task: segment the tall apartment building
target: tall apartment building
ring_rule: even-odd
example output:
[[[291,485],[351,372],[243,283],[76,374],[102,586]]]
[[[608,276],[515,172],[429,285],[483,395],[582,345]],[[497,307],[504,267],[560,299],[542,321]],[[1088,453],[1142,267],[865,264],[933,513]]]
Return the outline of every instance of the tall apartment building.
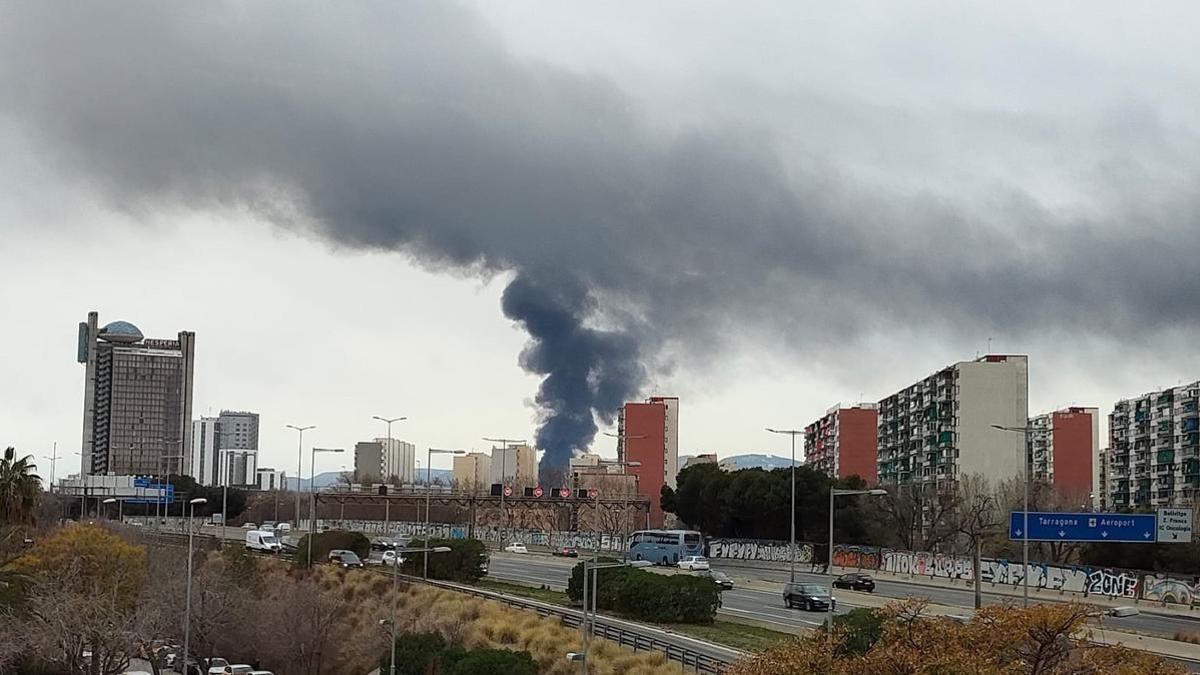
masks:
[[[376,438],[371,441],[358,442],[355,446],[355,475],[358,482],[369,483],[391,482],[393,478],[400,484],[410,484],[414,482],[416,445],[395,438],[391,439],[383,438]]]
[[[453,467],[452,472],[455,490],[473,494],[484,494],[488,491],[491,480],[491,458],[487,453],[479,452],[472,452],[465,455],[453,457]]]
[[[193,477],[202,486],[213,486],[219,484],[219,471],[223,470],[220,464],[225,460],[221,453],[221,438],[219,417],[201,417],[193,422],[192,441],[191,450],[185,462],[184,473]]]
[[[181,330],[174,339],[146,339],[137,327],[124,321],[115,321],[100,328],[97,312],[89,312],[87,321],[79,324],[77,361],[86,365],[81,456],[81,472],[85,475],[157,475],[182,472],[191,449],[194,354],[194,333]]]
[[[266,467],[260,467],[256,469],[254,485],[259,490],[265,491],[286,490],[287,488],[286,475],[284,471]]]
[[[536,449],[526,444],[520,445],[511,445],[506,448],[492,448],[491,453],[490,469],[492,484],[504,484],[512,486],[516,492],[526,487],[533,487],[538,485],[538,465],[536,453]]]
[[[1099,416],[1097,408],[1083,407],[1071,407],[1029,418],[1028,449],[1031,474],[1033,478],[1053,485],[1060,494],[1078,500],[1079,504],[1092,504],[1099,493]]]
[[[994,482],[1022,473],[1025,454],[1024,434],[995,429],[992,425],[1022,428],[1028,423],[1028,360],[1024,355],[987,355],[976,360],[950,365],[877,403],[877,470],[879,483],[928,485],[937,488],[967,474],[982,474]]]
[[[222,462],[218,470],[219,476],[218,485],[254,485],[256,480],[257,460],[259,440],[259,415],[255,412],[222,410],[218,416]]]
[[[835,406],[829,409],[823,417],[805,428],[804,459],[806,463],[830,476],[841,478],[857,475],[873,486],[877,479],[877,444],[878,434],[876,405],[872,403],[861,403],[851,407]]]
[[[650,498],[651,506],[649,517],[650,527],[662,527],[665,518],[659,498],[663,485],[675,488],[678,471],[678,437],[679,399],[675,397],[652,397],[641,403],[626,403],[619,416],[618,439],[618,460],[624,462],[640,462],[639,466],[628,468],[629,473],[636,475],[639,489]]]
[[[1109,455],[1106,459],[1107,506],[1115,509],[1194,503],[1200,484],[1200,415],[1197,408],[1200,401],[1200,381],[1117,402],[1109,418]]]

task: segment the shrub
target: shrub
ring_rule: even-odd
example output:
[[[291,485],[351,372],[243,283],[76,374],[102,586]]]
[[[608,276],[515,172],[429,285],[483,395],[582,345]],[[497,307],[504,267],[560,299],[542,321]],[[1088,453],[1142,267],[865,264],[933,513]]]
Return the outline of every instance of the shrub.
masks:
[[[660,623],[687,623],[706,624],[712,622],[720,605],[720,587],[707,578],[680,574],[667,576],[632,567],[615,567],[598,569],[596,606],[600,609],[615,611],[637,619]],[[568,586],[568,594],[571,599],[581,602],[583,595],[583,561],[574,567]],[[601,559],[602,564],[613,559]]]
[[[838,615],[834,619],[835,630],[843,636],[837,652],[841,655],[861,655],[869,651],[882,637],[884,617],[874,609],[862,607],[854,609],[842,615]]]
[[[428,561],[428,578],[453,581],[464,583],[474,583],[484,576],[483,567],[486,557],[486,549],[482,541],[471,539],[431,539],[428,547],[449,547],[451,551],[442,553],[429,553]],[[422,576],[424,568],[424,553],[405,554],[405,562],[401,567],[401,573]],[[414,540],[410,543],[409,548],[426,548],[426,542],[422,540]]]
[[[517,652],[500,649],[483,649],[461,654],[445,671],[449,675],[538,675],[538,666],[529,653],[524,651]]]
[[[365,560],[370,550],[370,541],[363,533],[334,530],[325,532],[317,533],[312,542],[312,553],[314,561],[323,562],[327,560],[329,552],[336,549],[351,550],[361,558]],[[299,540],[294,561],[299,564],[308,565],[309,539],[311,535],[307,534]]]
[[[398,635],[395,644],[397,675],[425,675],[436,668],[447,645],[441,634],[436,632],[410,633]],[[380,663],[381,673],[390,673],[390,651],[382,656]]]

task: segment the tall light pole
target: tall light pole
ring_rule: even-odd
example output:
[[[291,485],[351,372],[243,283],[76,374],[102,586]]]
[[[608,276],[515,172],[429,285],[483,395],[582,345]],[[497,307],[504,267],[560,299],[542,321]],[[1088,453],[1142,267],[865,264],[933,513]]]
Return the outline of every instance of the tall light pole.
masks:
[[[221,535],[221,541],[220,546],[224,548],[227,535],[227,530],[226,528],[228,519],[227,502],[227,493],[229,478],[229,459],[230,453],[222,448],[219,452],[219,456],[224,455],[224,462],[218,465],[223,468],[222,493],[222,512]]]
[[[169,516],[169,508],[165,501],[166,498],[160,476],[160,481],[157,492],[156,509],[156,517],[158,516],[160,505],[162,514],[155,526],[157,527],[161,526],[161,519]],[[169,460],[177,459],[181,461],[185,456],[181,453],[177,455],[164,455],[159,458],[159,466],[160,472],[164,470],[164,465],[167,473],[167,482],[169,485]]]
[[[583,564],[583,616],[581,622],[581,632],[582,654],[568,654],[568,659],[581,661],[583,675],[588,673],[587,657],[589,649],[589,634],[594,631],[589,631],[589,598],[588,589],[589,585],[588,574],[590,570],[593,576],[593,585],[597,585],[598,573],[600,569],[620,567],[624,567],[625,563],[599,563],[594,560],[590,562],[585,560]],[[593,587],[592,598],[593,610],[592,615],[592,623],[597,612],[597,595]]]
[[[53,493],[55,478],[55,469],[57,457],[57,442],[55,441],[52,446],[52,455],[49,457],[42,456],[43,459],[47,459],[51,461],[51,470],[50,477],[49,492]]]
[[[398,587],[397,582],[400,559],[403,554],[421,552],[426,553],[444,553],[452,551],[450,547],[442,546],[431,548],[427,547],[414,549],[395,549],[395,556],[392,563],[392,576],[393,580],[392,589],[391,630],[391,645],[389,667],[389,675],[395,675],[396,669],[397,611]]]
[[[618,457],[628,457],[628,440],[641,440],[647,438],[646,434],[632,435],[626,433],[622,436],[608,432],[603,432],[606,436],[618,439]],[[623,546],[627,547],[629,537],[628,512],[628,484],[623,491],[623,501],[622,516],[623,522],[622,526]],[[626,469],[623,475],[629,476],[628,467],[641,467],[641,461],[626,461],[618,463],[623,465]],[[637,474],[635,474],[635,482],[637,479]],[[624,450],[623,454],[620,450]]]
[[[506,485],[506,469],[507,451],[510,445],[525,444],[525,440],[521,439],[493,438],[485,437],[481,439],[493,443],[500,443],[502,450],[501,492],[500,496],[501,518],[501,545],[504,545],[505,518],[506,518],[504,489]]]
[[[790,541],[789,545],[790,551],[790,582],[795,582],[796,550],[795,532],[796,528],[795,516],[796,506],[796,471],[795,448],[796,436],[805,434],[802,430],[779,430],[771,428],[765,428],[769,433],[791,435],[791,505],[790,528]]]
[[[303,426],[298,426],[289,424],[285,427],[298,431],[298,458],[296,498],[295,517],[295,528],[299,531],[301,514],[301,497],[300,492],[302,477],[302,460],[303,432],[316,428],[315,425]]]
[[[120,500],[113,498],[108,498],[104,500],[103,500],[102,504],[109,505],[116,503]]]
[[[834,578],[833,561],[834,539],[834,496],[859,495],[886,496],[888,491],[881,489],[858,490],[848,489],[836,489],[830,484],[829,512],[828,571],[830,575],[827,632],[827,641],[832,659],[832,642],[834,615],[833,582]]]
[[[1016,427],[992,424],[992,428],[1006,432],[1021,433],[1023,440],[1022,454],[1024,467],[1023,474],[1024,478],[1022,543],[1023,557],[1023,568],[1022,572],[1023,586],[1023,607],[1028,607],[1029,599],[1029,587],[1028,583],[1029,569],[1029,556],[1028,521],[1029,501],[1030,467],[1028,427]]]
[[[426,502],[424,532],[425,538],[425,547],[429,546],[430,538],[429,534],[430,522],[431,472],[431,460],[432,454],[447,454],[457,456],[466,455],[465,451],[427,448],[427,460],[426,471],[427,475],[426,488]],[[429,550],[424,551],[423,574],[423,578],[428,579],[428,566]]]
[[[190,508],[190,517],[188,521],[188,552],[185,610],[185,630],[183,656],[182,660],[184,671],[187,672],[187,664],[189,656],[190,640],[190,616],[193,560],[193,539],[194,527],[192,527],[191,518],[194,518],[194,506],[207,503],[206,498],[196,498],[189,501]]]
[[[402,416],[393,418],[387,418],[380,416],[373,416],[372,419],[384,422],[387,427],[387,440],[388,438],[387,452],[390,459],[392,452],[392,444],[391,423],[408,420],[406,416]],[[383,476],[383,482],[386,484],[390,476]]]
[[[312,554],[312,546],[316,533],[315,522],[316,524],[316,503],[315,480],[315,454],[320,453],[341,453],[345,450],[341,448],[319,448],[313,447],[311,452],[310,467],[310,487],[311,503],[310,534],[308,540],[308,566],[313,565]]]

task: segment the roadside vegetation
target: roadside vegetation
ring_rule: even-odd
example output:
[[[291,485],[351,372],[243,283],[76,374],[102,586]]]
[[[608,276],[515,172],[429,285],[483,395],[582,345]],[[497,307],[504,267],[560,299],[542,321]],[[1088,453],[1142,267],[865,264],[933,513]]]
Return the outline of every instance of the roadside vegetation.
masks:
[[[1092,645],[1088,640],[1088,608],[1079,605],[1048,603],[1025,608],[991,605],[977,612],[969,622],[961,623],[945,617],[926,615],[924,602],[909,599],[835,624],[832,655],[827,645],[828,635],[823,629],[767,650],[735,666],[729,675],[857,675],[861,673],[884,673],[922,675],[1082,675],[1089,674],[1142,675],[1180,675],[1186,671],[1154,655],[1121,647]]]
[[[619,566],[598,569],[596,607],[601,610],[613,611],[629,618],[656,623],[711,624],[721,603],[720,587],[707,578],[688,575],[662,575],[631,567]],[[583,568],[586,562],[580,562],[573,567],[566,595],[573,601],[582,602],[584,593],[583,584]],[[600,562],[614,563],[616,560],[600,558]]]

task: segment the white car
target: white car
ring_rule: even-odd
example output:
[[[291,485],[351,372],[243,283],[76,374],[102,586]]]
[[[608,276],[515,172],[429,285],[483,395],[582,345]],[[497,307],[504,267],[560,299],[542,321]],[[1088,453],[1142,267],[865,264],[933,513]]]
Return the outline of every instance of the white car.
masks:
[[[704,556],[686,556],[678,562],[678,568],[691,571],[704,570],[709,570],[710,566],[709,561]]]
[[[513,542],[505,546],[503,550],[510,553],[518,553],[523,554],[528,553],[528,550],[524,544],[519,542]]]
[[[381,563],[386,566],[393,566],[397,564],[403,565],[405,561],[404,557],[402,555],[398,556],[395,550],[389,550],[382,553]]]

